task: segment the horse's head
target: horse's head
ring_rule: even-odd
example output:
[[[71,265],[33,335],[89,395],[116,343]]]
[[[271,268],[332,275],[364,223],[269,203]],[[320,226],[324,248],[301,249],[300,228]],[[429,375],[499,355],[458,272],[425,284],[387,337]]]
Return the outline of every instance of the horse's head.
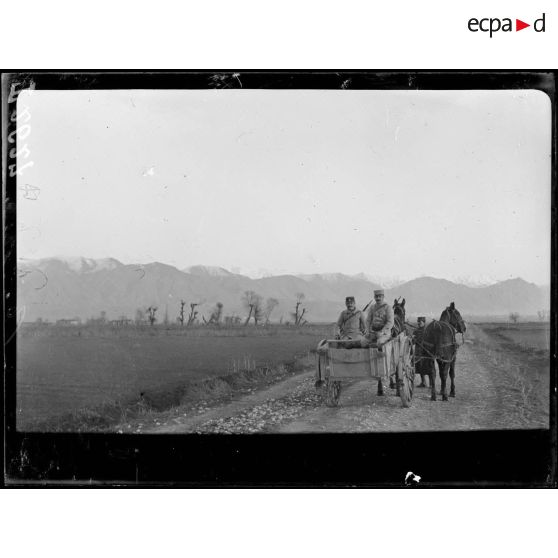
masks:
[[[455,329],[458,333],[466,333],[466,325],[458,310],[456,308],[454,302],[451,302],[449,306],[441,313],[440,321],[444,321],[450,323]]]
[[[404,299],[400,302],[399,303],[399,299],[395,299],[394,302],[393,308],[394,314],[394,316],[398,316],[402,321],[403,323],[405,320],[405,299]]]

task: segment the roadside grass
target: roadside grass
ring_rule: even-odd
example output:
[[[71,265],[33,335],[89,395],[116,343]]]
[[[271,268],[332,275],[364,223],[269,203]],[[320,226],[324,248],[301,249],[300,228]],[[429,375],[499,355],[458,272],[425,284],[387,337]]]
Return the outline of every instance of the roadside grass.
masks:
[[[492,324],[476,324],[472,332],[475,344],[481,347],[493,365],[508,372],[509,383],[507,387],[520,395],[522,403],[519,407],[519,412],[523,419],[527,420],[527,414],[533,413],[539,408],[543,414],[548,415],[549,376],[550,370],[550,351],[515,340],[506,334],[508,328],[496,327]]]
[[[548,355],[550,348],[550,332],[548,324],[512,324],[505,326],[501,324],[478,324],[487,335],[497,341],[508,350],[520,351],[530,355],[541,356]]]

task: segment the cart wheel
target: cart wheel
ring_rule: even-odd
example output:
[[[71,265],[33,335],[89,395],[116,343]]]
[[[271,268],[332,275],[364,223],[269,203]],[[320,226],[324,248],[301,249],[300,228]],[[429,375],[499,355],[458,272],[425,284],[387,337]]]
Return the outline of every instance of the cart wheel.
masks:
[[[413,357],[410,343],[407,340],[404,345],[401,357],[397,368],[397,372],[399,388],[399,394],[402,402],[402,406],[406,408],[410,407],[413,395],[414,387],[414,380],[415,370],[413,364]]]
[[[328,380],[326,388],[326,406],[332,407],[337,406],[339,402],[341,389],[341,381],[336,381]]]

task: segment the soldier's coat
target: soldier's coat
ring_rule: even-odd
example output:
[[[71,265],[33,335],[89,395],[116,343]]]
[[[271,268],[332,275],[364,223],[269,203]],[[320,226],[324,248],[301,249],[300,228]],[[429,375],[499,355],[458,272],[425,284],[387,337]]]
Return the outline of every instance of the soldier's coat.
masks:
[[[375,303],[370,309],[368,313],[366,324],[369,332],[375,331],[384,333],[387,331],[391,332],[391,330],[394,325],[394,315],[392,307],[385,301],[380,303]]]
[[[366,337],[369,342],[376,343],[381,346],[391,338],[391,331],[394,324],[394,315],[392,307],[384,301],[384,302],[374,304],[369,310],[366,322],[367,329],[367,333]]]
[[[366,325],[363,313],[359,310],[352,311],[344,310],[341,313],[337,322],[337,326],[340,331],[340,335],[342,339],[356,339],[363,336],[366,332]]]

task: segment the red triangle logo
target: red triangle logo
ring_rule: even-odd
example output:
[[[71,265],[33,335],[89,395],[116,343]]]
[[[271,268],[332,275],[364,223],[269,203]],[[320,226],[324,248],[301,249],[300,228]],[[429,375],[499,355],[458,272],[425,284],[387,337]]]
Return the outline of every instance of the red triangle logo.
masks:
[[[522,21],[523,20],[516,19],[516,31],[519,31],[526,28],[530,26],[531,25]]]

